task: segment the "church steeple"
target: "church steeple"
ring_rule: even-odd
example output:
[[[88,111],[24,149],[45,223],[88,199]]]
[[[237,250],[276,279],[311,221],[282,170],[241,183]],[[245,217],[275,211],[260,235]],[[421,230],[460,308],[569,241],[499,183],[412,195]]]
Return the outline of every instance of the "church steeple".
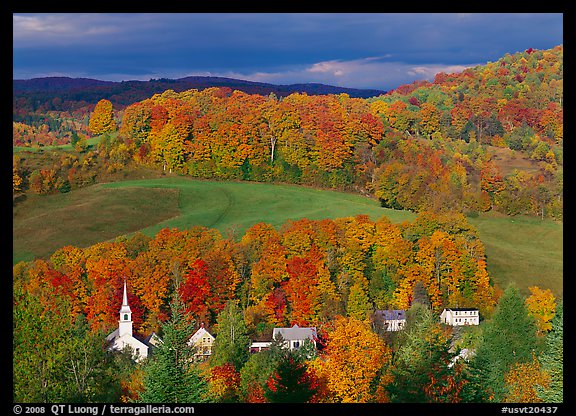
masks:
[[[124,280],[123,300],[122,305],[119,312],[120,316],[119,325],[119,332],[118,334],[120,338],[126,334],[132,336],[132,321],[131,316],[132,312],[128,303],[127,294],[126,284],[126,280]]]

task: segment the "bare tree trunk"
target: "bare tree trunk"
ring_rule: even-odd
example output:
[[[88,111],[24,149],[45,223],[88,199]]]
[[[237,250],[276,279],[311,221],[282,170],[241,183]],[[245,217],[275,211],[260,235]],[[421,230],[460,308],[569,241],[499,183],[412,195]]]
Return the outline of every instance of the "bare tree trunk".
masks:
[[[272,164],[274,160],[275,148],[277,140],[277,138],[273,136],[270,138],[271,148],[270,163]]]

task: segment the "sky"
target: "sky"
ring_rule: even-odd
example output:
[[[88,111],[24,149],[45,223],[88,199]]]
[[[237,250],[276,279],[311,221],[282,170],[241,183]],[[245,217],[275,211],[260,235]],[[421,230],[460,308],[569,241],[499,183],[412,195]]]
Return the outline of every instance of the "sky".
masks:
[[[563,13],[184,13],[87,13],[35,14],[13,13],[13,79],[22,79],[53,76],[81,77],[115,81],[160,78],[180,78],[194,75],[227,77],[276,84],[308,83],[313,82],[344,87],[388,90],[421,79],[432,80],[437,72],[458,72],[529,48],[547,49],[563,43]]]

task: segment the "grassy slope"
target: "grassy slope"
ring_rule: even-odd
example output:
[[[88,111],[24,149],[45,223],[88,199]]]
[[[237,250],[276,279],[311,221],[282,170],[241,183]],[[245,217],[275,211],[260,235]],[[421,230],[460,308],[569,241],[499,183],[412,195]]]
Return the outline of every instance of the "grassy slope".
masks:
[[[534,285],[551,289],[557,296],[563,294],[563,225],[549,220],[543,221],[537,218],[520,216],[513,217],[491,214],[485,214],[469,221],[478,229],[486,250],[489,272],[503,289],[509,283],[514,282],[525,294],[529,293],[527,288]]]
[[[278,227],[287,220],[307,217],[311,219],[334,218],[366,213],[375,220],[384,215],[397,222],[413,218],[415,214],[381,208],[377,202],[360,196],[294,186],[248,183],[200,181],[174,177],[157,179],[131,180],[96,185],[64,194],[45,196],[30,195],[27,200],[17,205],[13,212],[14,224],[13,228],[14,238],[13,261],[29,260],[35,257],[46,257],[55,250],[67,244],[83,247],[124,234],[139,231],[152,236],[165,227],[187,228],[195,224],[218,229],[225,236],[233,229],[236,236],[241,236],[247,228],[258,222],[266,222]]]
[[[126,181],[97,185],[67,194],[44,197],[32,196],[14,209],[14,244],[13,261],[29,260],[35,256],[44,257],[66,244],[83,247],[124,234],[139,230],[151,236],[164,227],[186,228],[196,224],[218,229],[224,236],[233,230],[235,236],[241,236],[247,228],[258,222],[266,222],[278,227],[287,220],[306,217],[312,219],[335,218],[367,213],[374,221],[384,214],[396,223],[415,218],[413,213],[381,208],[376,201],[356,195],[293,186],[251,183],[202,181],[175,177],[169,178]],[[530,285],[537,284],[544,288],[551,288],[557,296],[562,294],[562,280],[563,226],[554,222],[522,217],[511,218],[492,215],[483,215],[470,220],[478,229],[486,248],[489,270],[497,283],[504,287],[513,280],[524,293]]]
[[[155,187],[166,188],[177,187],[180,191],[179,207],[181,211],[180,216],[150,226],[141,231],[152,236],[163,227],[187,228],[194,224],[217,229],[225,235],[232,230],[240,236],[251,226],[259,222],[266,222],[278,227],[288,220],[294,220],[302,218],[316,219],[333,218],[366,214],[375,220],[386,214],[394,223],[414,218],[412,213],[381,208],[377,202],[357,195],[286,185],[265,184],[245,182],[229,182],[201,181],[182,178],[169,178],[138,181],[126,181],[107,184],[107,188],[144,187]]]
[[[29,195],[25,201],[17,205],[13,211],[13,262],[28,261],[38,257],[47,257],[57,249],[67,245],[84,247],[113,238],[119,235],[136,231],[153,223],[178,215],[178,191],[174,189],[125,189],[120,192],[97,185],[63,194],[45,196]]]

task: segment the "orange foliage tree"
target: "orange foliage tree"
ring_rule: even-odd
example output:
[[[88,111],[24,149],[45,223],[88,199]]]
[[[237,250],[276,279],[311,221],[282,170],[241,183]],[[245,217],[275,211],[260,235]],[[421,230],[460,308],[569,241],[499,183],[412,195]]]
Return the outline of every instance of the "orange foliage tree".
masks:
[[[389,378],[382,376],[390,362],[392,357],[390,348],[371,330],[368,324],[351,317],[349,318],[339,317],[334,322],[333,329],[328,332],[328,343],[324,351],[312,364],[318,376],[325,379],[328,388],[331,401],[346,403],[354,402],[363,403],[374,401],[376,392],[379,385],[383,382],[390,382]],[[380,400],[386,401],[387,397],[380,396]]]

